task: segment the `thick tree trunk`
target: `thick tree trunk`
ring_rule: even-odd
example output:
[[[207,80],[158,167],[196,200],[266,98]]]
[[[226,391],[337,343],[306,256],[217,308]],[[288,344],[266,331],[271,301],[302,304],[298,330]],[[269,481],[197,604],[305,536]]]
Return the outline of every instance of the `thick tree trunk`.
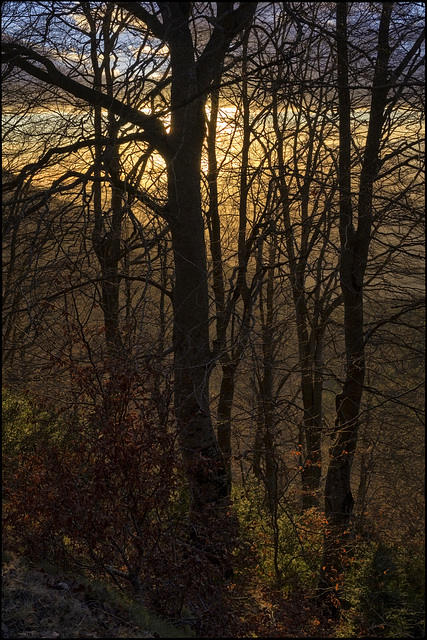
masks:
[[[177,424],[183,456],[191,486],[193,510],[201,510],[212,502],[218,502],[228,495],[229,487],[223,460],[212,425],[209,404],[209,377],[212,361],[209,345],[209,309],[205,243],[200,194],[201,152],[205,132],[204,111],[205,101],[214,79],[220,78],[225,55],[234,37],[243,31],[252,19],[257,3],[240,3],[236,9],[232,3],[217,3],[217,13],[212,32],[202,53],[197,54],[192,34],[195,24],[191,18],[192,2],[158,2],[161,19],[138,3],[120,3],[136,19],[145,23],[154,36],[168,45],[171,68],[170,101],[170,130],[168,134],[160,117],[147,114],[100,89],[99,76],[92,88],[61,72],[49,58],[20,44],[3,43],[3,62],[8,62],[47,84],[56,86],[99,109],[104,108],[141,130],[143,140],[153,146],[166,162],[168,173],[168,210],[163,212],[170,225],[175,266],[174,307],[175,401]],[[117,258],[117,236],[103,233],[102,216],[95,217],[94,246],[106,276],[107,286],[102,298],[107,314],[108,326],[117,324],[116,288],[118,277],[114,262]],[[98,69],[95,31],[91,51],[94,69]],[[101,202],[95,208],[101,214]]]
[[[344,306],[344,332],[346,355],[346,376],[342,392],[336,399],[336,439],[330,451],[330,459],[325,488],[325,514],[328,520],[328,529],[325,536],[319,586],[326,591],[337,590],[342,583],[346,560],[345,549],[354,502],[351,490],[351,470],[357,443],[360,407],[365,375],[363,288],[371,237],[373,186],[378,170],[380,144],[388,91],[389,29],[393,3],[383,3],[378,35],[377,56],[373,82],[369,124],[359,186],[357,213],[358,222],[356,231],[353,224],[351,180],[351,104],[348,67],[347,3],[337,3],[337,29],[338,85],[340,124],[339,186],[340,190],[340,234],[341,254],[340,277]]]
[[[166,154],[168,175],[168,218],[171,230],[175,272],[174,295],[174,362],[175,408],[178,432],[184,463],[190,484],[192,513],[200,512],[210,505],[221,504],[230,493],[230,481],[212,424],[209,399],[209,379],[213,361],[209,340],[209,306],[205,238],[200,189],[202,147],[205,134],[205,102],[212,80],[220,78],[225,54],[232,39],[252,17],[257,3],[242,3],[235,11],[232,3],[217,3],[217,16],[218,21],[200,59],[196,61],[190,16],[192,3],[165,2],[159,3],[163,24],[151,17],[149,26],[167,41],[172,69],[170,106],[171,120]]]
[[[201,139],[197,140],[196,131],[201,129],[199,114],[194,114],[194,105],[187,108],[188,116],[193,112],[193,118],[188,118],[189,123],[195,123],[186,134],[169,167],[169,194],[168,209],[170,216],[175,272],[174,295],[174,362],[175,408],[180,443],[185,464],[189,475],[194,510],[198,510],[210,502],[215,502],[228,495],[224,464],[211,421],[209,397],[209,378],[212,365],[209,338],[209,321],[208,284],[204,233],[200,197],[200,165]],[[215,476],[216,480],[210,481]]]
[[[174,357],[175,411],[180,445],[190,485],[192,512],[202,511],[207,505],[218,503],[229,495],[229,484],[222,454],[219,447],[211,419],[209,395],[209,381],[212,364],[209,337],[209,298],[204,224],[202,215],[200,187],[202,146],[205,134],[204,98],[199,95],[193,45],[190,30],[177,5],[168,2],[172,14],[171,31],[169,43],[173,75],[171,90],[171,129],[169,138],[171,150],[168,165],[168,209],[174,258],[175,276],[173,301],[174,309]]]

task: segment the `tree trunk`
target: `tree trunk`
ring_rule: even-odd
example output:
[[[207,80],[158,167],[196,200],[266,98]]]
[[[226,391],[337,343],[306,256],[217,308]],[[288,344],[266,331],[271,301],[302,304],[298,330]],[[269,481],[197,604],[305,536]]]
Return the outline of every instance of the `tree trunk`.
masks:
[[[104,134],[102,123],[101,106],[94,106],[94,132],[97,143],[95,147],[95,162],[93,191],[94,223],[92,242],[101,270],[101,298],[100,303],[104,318],[106,346],[109,357],[115,359],[122,355],[123,348],[119,325],[119,306],[120,284],[119,270],[122,216],[122,196],[116,187],[112,187],[110,228],[106,229],[106,215],[102,201],[101,177],[104,171],[106,179],[109,173],[114,180],[119,179],[119,150],[113,141],[104,149],[101,142]],[[110,4],[105,17],[102,31],[105,83],[105,92],[113,98],[113,80],[110,67],[110,55],[112,48],[109,32],[112,6]],[[93,87],[98,91],[102,85],[102,72],[99,62],[97,27],[88,7],[85,7],[85,14],[91,29],[91,56],[94,75]],[[117,132],[113,114],[109,112],[108,135],[113,140]]]
[[[209,376],[212,364],[212,356],[209,346],[209,305],[205,242],[200,190],[201,154],[205,132],[204,105],[213,81],[221,76],[224,58],[232,40],[249,25],[258,3],[240,3],[236,9],[232,3],[217,3],[212,32],[202,53],[198,52],[193,39],[192,2],[167,2],[157,3],[162,19],[138,2],[120,3],[137,20],[145,23],[154,36],[168,46],[171,69],[170,98],[170,133],[158,115],[149,115],[99,88],[99,78],[95,78],[94,89],[61,72],[49,58],[20,44],[3,43],[4,62],[9,62],[49,85],[54,85],[99,109],[103,108],[120,117],[120,126],[127,121],[139,128],[144,141],[153,146],[166,162],[168,175],[168,211],[161,211],[170,225],[175,269],[174,300],[174,349],[175,405],[178,434],[191,489],[193,511],[199,511],[210,504],[219,502],[230,493],[223,459],[212,425],[209,403]],[[105,269],[107,286],[102,298],[109,326],[113,330],[117,317],[116,291],[118,279],[116,275],[117,239],[113,228],[111,235],[102,233],[101,220],[98,216],[93,239],[101,268]],[[92,38],[92,60],[97,58],[95,38]],[[100,202],[95,206],[100,213]]]
[[[123,348],[119,325],[119,309],[120,279],[119,272],[122,214],[122,195],[116,188],[112,186],[111,203],[111,222],[110,229],[106,229],[104,213],[101,198],[101,152],[100,145],[97,145],[95,152],[97,156],[95,160],[95,176],[98,180],[94,182],[93,188],[94,200],[94,229],[92,237],[93,247],[101,269],[101,298],[100,303],[104,318],[106,346],[109,357],[114,359],[123,355]],[[111,160],[106,169],[114,177],[118,178],[118,149],[113,145],[108,149]],[[100,107],[95,107],[95,135],[100,140],[102,135],[100,120],[101,116]]]
[[[285,155],[282,132],[280,127],[276,100],[274,100],[273,121],[278,143],[279,187],[285,230],[285,241],[289,264],[289,274],[296,317],[299,360],[301,375],[301,388],[303,409],[302,432],[305,454],[301,462],[302,498],[302,509],[318,507],[322,460],[321,451],[322,423],[322,359],[324,326],[313,327],[314,341],[310,333],[310,321],[306,289],[306,258],[309,251],[308,242],[308,205],[306,197],[302,207],[303,230],[298,257],[295,247],[297,243],[294,233],[294,224],[291,217],[289,191],[285,176]]]
[[[243,124],[243,139],[241,155],[239,208],[238,253],[239,264],[237,280],[231,304],[225,304],[225,291],[222,264],[221,233],[219,216],[216,149],[216,132],[219,103],[219,90],[214,90],[211,97],[211,116],[208,126],[208,155],[209,171],[208,175],[210,203],[209,209],[210,234],[213,268],[213,286],[217,313],[215,349],[222,366],[222,377],[218,407],[218,442],[224,457],[230,484],[232,480],[231,460],[232,452],[231,438],[232,428],[232,410],[235,388],[235,375],[249,338],[250,328],[250,310],[252,302],[246,280],[247,263],[246,250],[246,236],[248,193],[248,173],[250,138],[250,108],[246,77],[247,55],[247,37],[245,37],[243,47],[242,72]],[[244,302],[243,316],[240,328],[239,340],[235,342],[235,336],[231,335],[231,348],[227,351],[227,328],[240,296]]]
[[[200,161],[203,121],[194,104],[186,108],[188,127],[181,137],[180,144],[169,167],[169,193],[168,208],[170,216],[175,272],[174,295],[174,360],[175,412],[183,458],[190,479],[193,509],[200,510],[207,503],[216,501],[228,495],[224,464],[216,439],[211,419],[209,399],[209,380],[212,363],[209,341],[208,286],[204,232],[200,198]],[[215,481],[208,481],[214,473]]]
[[[212,364],[209,337],[209,306],[206,252],[200,188],[202,147],[205,134],[204,97],[200,96],[191,34],[187,20],[183,20],[182,9],[176,3],[168,3],[172,18],[169,45],[172,68],[171,102],[170,159],[168,163],[168,214],[171,230],[175,272],[173,303],[174,309],[174,401],[179,440],[184,463],[190,486],[192,511],[199,512],[208,505],[217,503],[229,496],[229,484],[222,454],[218,445],[211,418],[209,395],[209,381]]]
[[[351,490],[351,470],[357,443],[360,407],[365,376],[363,289],[371,235],[373,186],[378,168],[380,143],[388,92],[387,69],[390,52],[388,40],[392,3],[383,3],[378,35],[377,56],[373,82],[369,124],[359,186],[357,231],[353,226],[351,183],[351,106],[348,65],[347,3],[337,3],[337,38],[340,132],[339,182],[340,194],[340,234],[341,254],[340,277],[344,306],[344,332],[346,355],[346,376],[342,392],[336,398],[336,439],[331,449],[325,489],[325,514],[328,520],[328,529],[325,535],[322,565],[320,576],[320,587],[329,591],[338,588],[342,583],[346,560],[345,548],[354,502]]]

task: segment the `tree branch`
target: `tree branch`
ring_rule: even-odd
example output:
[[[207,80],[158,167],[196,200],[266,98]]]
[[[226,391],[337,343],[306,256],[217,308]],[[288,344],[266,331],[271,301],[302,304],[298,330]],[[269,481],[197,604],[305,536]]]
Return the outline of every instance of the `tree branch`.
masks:
[[[159,153],[166,159],[170,156],[165,129],[157,116],[149,116],[111,96],[106,95],[100,91],[84,85],[63,74],[48,58],[31,49],[17,43],[7,43],[2,43],[2,62],[19,68],[34,77],[48,84],[58,87],[93,106],[100,106],[139,128],[143,129],[145,140],[154,146]],[[34,62],[40,63],[44,68],[37,66]]]
[[[129,13],[141,21],[148,27],[155,37],[161,40],[165,40],[165,29],[163,25],[154,14],[150,13],[142,6],[140,2],[115,2],[116,6],[124,8]]]

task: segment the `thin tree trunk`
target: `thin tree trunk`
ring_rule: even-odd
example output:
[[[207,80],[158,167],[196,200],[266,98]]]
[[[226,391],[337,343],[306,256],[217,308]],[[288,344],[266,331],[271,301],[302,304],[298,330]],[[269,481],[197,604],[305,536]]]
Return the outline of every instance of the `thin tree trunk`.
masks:
[[[246,76],[247,56],[247,37],[243,43],[242,77],[243,123],[243,139],[241,155],[239,211],[238,252],[239,265],[236,286],[231,305],[226,306],[222,265],[222,258],[218,195],[216,148],[216,131],[219,102],[219,93],[216,89],[211,95],[211,116],[208,127],[208,149],[210,200],[209,214],[211,247],[213,266],[213,287],[215,296],[217,316],[216,328],[217,332],[215,343],[217,353],[222,366],[222,377],[218,407],[218,442],[224,457],[230,484],[232,479],[231,461],[232,453],[231,435],[232,431],[232,410],[235,388],[235,376],[249,337],[250,328],[249,311],[252,303],[246,280],[247,263],[246,248],[246,236],[248,193],[248,173],[250,138],[250,108]],[[227,329],[230,318],[240,297],[243,299],[244,308],[238,343],[234,345],[234,336],[231,336],[231,349],[227,351]]]
[[[123,348],[119,326],[119,305],[120,283],[119,270],[122,214],[122,200],[120,192],[112,186],[111,203],[111,229],[106,229],[102,199],[101,178],[103,169],[107,175],[110,171],[113,180],[119,178],[119,153],[117,147],[112,142],[104,151],[101,141],[103,136],[101,106],[94,106],[94,128],[95,138],[98,142],[95,146],[95,162],[93,190],[94,224],[92,239],[93,247],[101,269],[101,297],[100,304],[104,316],[105,334],[108,355],[114,359],[122,355]],[[98,56],[97,28],[94,20],[88,8],[85,13],[91,29],[91,56],[94,73],[94,89],[99,90],[102,85],[102,72],[99,65]],[[111,4],[105,17],[103,28],[104,62],[104,72],[106,76],[106,93],[112,97],[112,88],[113,80],[111,75],[109,57],[111,46],[109,32],[112,6]],[[110,137],[114,139],[115,131],[114,116],[110,112],[109,117],[108,133]]]
[[[305,454],[301,462],[302,504],[303,509],[319,506],[319,491],[321,475],[322,395],[322,371],[318,367],[322,360],[323,339],[318,340],[314,346],[310,337],[309,324],[309,313],[307,305],[307,295],[305,289],[307,243],[308,239],[307,202],[303,208],[303,231],[300,250],[301,258],[297,256],[295,249],[294,227],[290,212],[289,191],[285,176],[283,137],[279,125],[276,99],[273,111],[273,121],[278,141],[279,187],[285,227],[285,240],[288,257],[292,294],[296,317],[303,411],[302,436]],[[318,336],[322,335],[323,328],[318,329]]]

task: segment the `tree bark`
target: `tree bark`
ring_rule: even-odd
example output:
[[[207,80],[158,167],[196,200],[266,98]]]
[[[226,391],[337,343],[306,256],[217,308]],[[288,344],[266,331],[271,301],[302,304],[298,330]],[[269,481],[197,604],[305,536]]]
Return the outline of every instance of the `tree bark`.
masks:
[[[310,322],[305,281],[306,277],[307,256],[309,252],[308,233],[308,203],[306,197],[302,206],[302,224],[303,230],[298,254],[295,248],[297,242],[293,232],[294,224],[291,218],[289,190],[285,177],[286,173],[284,160],[285,156],[282,132],[279,125],[277,98],[273,99],[273,122],[278,142],[279,187],[285,229],[285,241],[289,264],[290,280],[296,318],[303,412],[301,439],[302,451],[304,455],[301,461],[302,509],[319,506],[319,491],[322,467],[321,443],[322,435],[322,392],[323,388],[322,369],[323,343],[324,327],[321,322],[310,330]],[[304,190],[308,193],[308,181]],[[308,166],[312,163],[309,159]]]
[[[145,23],[153,35],[168,46],[171,66],[170,105],[171,122],[169,134],[159,117],[147,114],[109,94],[81,83],[66,75],[47,57],[19,43],[3,43],[1,60],[98,108],[104,108],[121,119],[121,124],[129,122],[140,130],[136,135],[155,149],[166,162],[168,179],[168,202],[166,211],[162,211],[170,226],[174,256],[175,276],[173,303],[174,307],[174,372],[176,421],[184,462],[190,483],[192,510],[198,512],[213,503],[221,502],[229,494],[229,485],[223,459],[212,425],[209,400],[209,376],[212,365],[209,337],[209,307],[206,253],[200,189],[202,144],[205,136],[204,106],[213,81],[220,78],[225,55],[233,39],[244,30],[254,14],[257,3],[243,2],[236,9],[231,2],[217,3],[217,13],[209,40],[197,59],[192,34],[191,13],[193,2],[158,2],[162,21],[140,3],[116,3]],[[114,235],[99,242],[113,241],[112,255],[99,246],[99,256],[105,256],[105,268],[115,268],[106,258],[116,256]],[[106,290],[103,298],[106,306],[111,308],[111,324],[115,323],[114,291]],[[115,271],[110,280],[114,285]]]
[[[108,356],[114,360],[124,355],[119,326],[119,309],[120,281],[119,272],[122,214],[121,209],[122,201],[121,192],[112,185],[110,201],[111,207],[110,227],[107,232],[105,221],[107,217],[102,201],[102,176],[107,180],[110,173],[114,181],[119,180],[119,150],[114,141],[117,131],[113,114],[109,112],[107,136],[111,142],[104,150],[102,141],[105,135],[102,122],[102,110],[100,105],[96,105],[93,110],[94,126],[94,181],[92,189],[94,223],[92,237],[92,245],[101,270],[101,295],[100,304],[104,317],[105,337]],[[113,95],[113,80],[110,67],[110,57],[113,47],[110,37],[110,28],[112,5],[108,6],[102,27],[102,38],[98,37],[98,26],[87,4],[82,7],[89,27],[91,60],[93,73],[93,89],[99,93],[103,83],[103,73],[105,77],[105,91],[112,99]],[[100,63],[99,49],[102,42],[102,67]]]
[[[325,535],[323,557],[319,585],[324,590],[329,591],[342,585],[346,562],[345,546],[354,503],[351,488],[351,470],[358,438],[360,406],[365,376],[364,323],[363,296],[364,276],[367,264],[372,225],[372,207],[373,187],[379,164],[379,152],[388,90],[389,30],[392,8],[392,3],[383,3],[378,35],[377,58],[373,81],[369,123],[358,193],[358,221],[356,231],[353,224],[351,181],[351,102],[349,86],[349,64],[347,22],[347,3],[337,3],[337,33],[338,83],[340,126],[339,186],[340,192],[340,239],[341,251],[340,278],[344,307],[344,332],[346,355],[346,375],[342,392],[336,396],[336,439],[331,449],[325,489],[325,512],[328,522],[328,530]]]
[[[228,25],[230,17],[226,10],[229,3],[224,3],[218,8],[220,17],[226,20],[221,28],[222,35],[215,29],[205,49],[205,55],[215,40],[220,37],[217,48],[211,52],[210,66],[206,68],[206,59],[202,56],[197,64],[188,20],[190,3],[163,3],[164,21],[168,21],[168,40],[172,70],[171,99],[171,128],[169,138],[171,153],[168,165],[168,215],[170,222],[175,270],[174,301],[174,354],[175,410],[182,453],[190,484],[193,511],[198,512],[210,504],[221,503],[230,493],[230,477],[212,425],[209,397],[209,378],[213,363],[209,339],[209,303],[205,240],[200,188],[202,147],[205,135],[205,119],[204,110],[206,97],[203,93],[210,85],[213,79],[219,77],[227,45],[237,25],[234,20]],[[243,13],[244,22],[249,14]],[[234,17],[238,22],[236,9]]]
[[[194,510],[200,510],[206,503],[215,502],[229,495],[224,465],[212,425],[209,398],[209,378],[212,365],[209,338],[209,316],[207,272],[204,233],[200,199],[200,159],[203,125],[200,121],[200,114],[194,114],[192,119],[188,113],[196,108],[192,105],[186,108],[188,122],[194,124],[199,120],[198,126],[192,126],[180,136],[180,144],[169,167],[169,199],[168,204],[175,271],[174,296],[174,362],[175,412],[183,458],[189,475]],[[217,465],[216,480],[210,481],[212,469]],[[195,136],[199,129],[199,141]]]

